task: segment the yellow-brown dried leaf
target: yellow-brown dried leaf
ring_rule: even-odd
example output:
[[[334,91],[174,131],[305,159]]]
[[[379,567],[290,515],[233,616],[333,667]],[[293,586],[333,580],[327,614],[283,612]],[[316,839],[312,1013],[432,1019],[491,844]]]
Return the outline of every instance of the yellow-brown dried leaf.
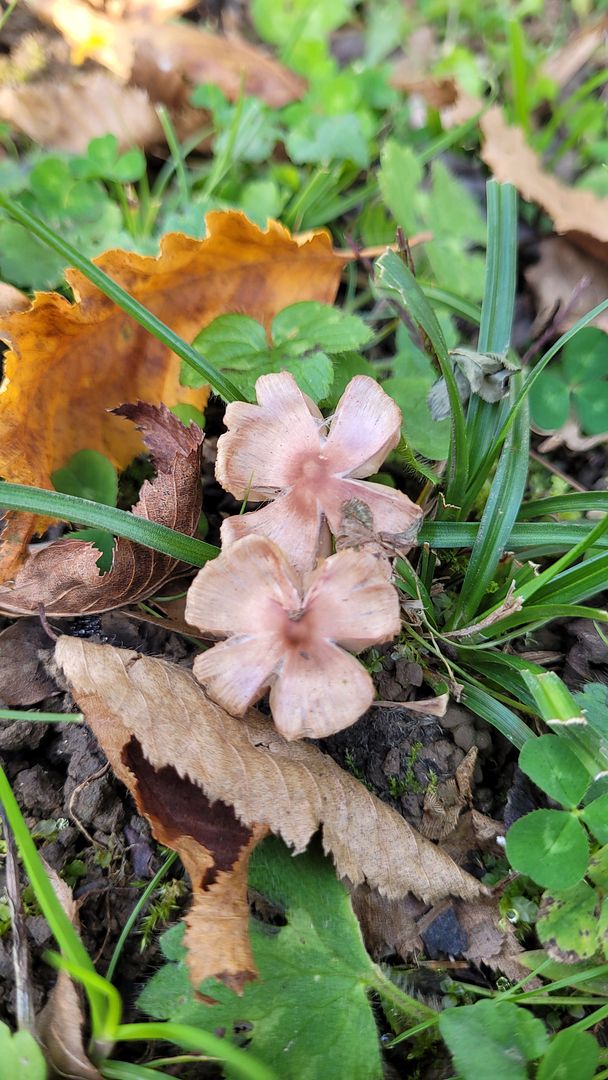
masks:
[[[254,973],[247,937],[246,866],[250,850],[269,829],[300,853],[320,827],[326,852],[331,852],[339,877],[347,877],[354,885],[365,882],[389,898],[402,897],[410,891],[431,903],[452,894],[469,900],[486,892],[476,879],[458,867],[442,850],[415,832],[405,820],[313,745],[283,740],[270,719],[252,709],[243,720],[235,718],[210,701],[191,676],[181,668],[125,650],[63,636],[57,644],[56,657],[74,697],[118,776],[127,784],[160,840],[180,852],[193,878],[194,904],[186,920],[190,970],[196,987],[206,977],[215,976],[237,988]]]
[[[180,359],[115,305],[74,268],[65,273],[76,299],[73,304],[57,293],[37,293],[30,310],[0,318],[0,338],[11,346],[5,358],[5,377],[0,389],[0,476],[8,481],[51,488],[50,475],[80,449],[94,449],[106,455],[117,467],[125,467],[142,449],[142,439],[119,418],[107,412],[126,401],[143,400],[152,404],[186,402],[203,407],[207,399],[208,389],[190,390],[179,385]],[[239,311],[269,325],[275,314],[285,306],[304,299],[331,303],[335,297],[344,260],[333,252],[325,231],[297,239],[275,221],[263,232],[238,211],[225,211],[207,215],[207,239],[200,241],[175,232],[164,236],[157,259],[117,250],[105,252],[93,261],[188,342],[219,314]],[[28,514],[9,515],[0,553],[0,582],[13,575],[30,537],[45,521]]]
[[[493,106],[480,117],[480,125],[484,138],[481,156],[498,181],[512,183],[524,199],[540,206],[551,219],[558,234],[566,235],[572,242],[597,258],[608,261],[608,198],[601,198],[592,191],[570,187],[544,169],[540,157],[528,144],[521,127],[509,125],[501,106]]]
[[[103,65],[125,82],[129,81],[147,90],[152,100],[165,102],[173,105],[186,103],[190,91],[195,85],[210,82],[220,87],[227,97],[234,100],[242,92],[259,97],[272,107],[281,107],[299,98],[305,90],[305,82],[259,48],[236,36],[226,37],[210,33],[191,22],[162,22],[173,13],[168,8],[165,14],[158,10],[158,21],[136,13],[115,19],[97,10],[83,0],[28,0],[28,5],[40,19],[54,26],[71,46],[73,61],[78,64],[89,58]]]

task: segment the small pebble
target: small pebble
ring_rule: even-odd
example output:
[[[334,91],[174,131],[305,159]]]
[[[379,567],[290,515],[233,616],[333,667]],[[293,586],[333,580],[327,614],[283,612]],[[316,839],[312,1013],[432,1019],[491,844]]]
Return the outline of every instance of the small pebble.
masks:
[[[468,723],[466,724],[462,724],[455,729],[453,737],[455,744],[466,752],[470,749],[474,742],[475,738],[475,732],[471,725]]]
[[[475,733],[474,742],[480,751],[485,751],[490,749],[492,745],[492,738],[490,733],[486,730],[482,730]]]
[[[493,793],[488,787],[477,787],[475,794],[475,800],[477,807],[482,813],[489,814],[493,804]]]
[[[442,727],[447,730],[451,730],[457,728],[462,725],[471,724],[472,720],[471,714],[463,708],[455,704],[450,704],[446,712],[445,716],[441,718],[440,722]]]

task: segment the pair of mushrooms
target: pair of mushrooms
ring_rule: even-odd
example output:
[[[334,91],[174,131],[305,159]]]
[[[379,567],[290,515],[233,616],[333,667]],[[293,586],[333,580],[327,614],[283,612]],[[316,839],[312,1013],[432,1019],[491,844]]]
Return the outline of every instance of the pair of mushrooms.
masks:
[[[402,491],[361,479],[375,473],[400,440],[401,410],[374,380],[364,375],[351,379],[331,419],[324,419],[317,407],[298,387],[291,373],[263,375],[256,383],[257,404],[235,402],[226,407],[226,432],[218,441],[216,475],[221,485],[237,498],[266,503],[259,510],[226,519],[222,526],[222,554],[198,573],[187,595],[186,619],[208,634],[223,639],[195,659],[194,673],[212,699],[234,715],[241,715],[270,688],[270,707],[276,727],[288,739],[327,736],[352,724],[370,705],[374,696],[373,680],[352,654],[395,637],[400,631],[399,599],[390,579],[390,563],[372,548],[346,548],[331,555],[331,539],[343,531],[345,506],[362,506],[376,534],[397,536],[411,545],[421,521],[421,510]]]

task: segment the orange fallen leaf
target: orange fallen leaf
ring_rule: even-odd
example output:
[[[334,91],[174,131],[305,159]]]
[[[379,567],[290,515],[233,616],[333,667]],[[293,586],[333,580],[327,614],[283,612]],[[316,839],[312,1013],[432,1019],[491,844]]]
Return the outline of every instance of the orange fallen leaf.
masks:
[[[89,541],[65,538],[34,550],[11,585],[0,585],[0,611],[10,615],[35,614],[41,603],[47,615],[64,616],[99,613],[142,600],[151,595],[174,574],[179,565],[175,559],[121,538],[116,541],[111,569],[103,576],[96,565],[100,553]],[[113,412],[134,421],[152,453],[157,475],[153,481],[145,481],[132,513],[193,536],[198,526],[202,504],[200,475],[201,471],[203,432],[192,423],[187,429],[165,406],[156,407],[140,403],[135,406],[121,406]]]
[[[250,851],[268,830],[280,835],[297,853],[304,850],[314,833],[322,827],[324,850],[332,854],[339,877],[347,877],[354,885],[365,882],[391,899],[411,892],[432,903],[452,893],[469,900],[486,892],[479,882],[456,865],[442,850],[415,832],[404,819],[316,747],[307,743],[289,743],[276,732],[271,720],[252,709],[243,720],[235,718],[209,700],[190,674],[172,664],[106,645],[98,645],[65,636],[57,643],[56,656],[74,697],[119,778],[128,786],[158,839],[179,852],[193,881],[193,906],[186,920],[190,973],[195,986],[211,975],[238,989],[255,973],[248,940],[248,908],[246,896],[246,868]]]
[[[73,60],[78,64],[91,57],[123,80],[147,89],[152,100],[174,105],[186,104],[191,89],[197,84],[210,82],[220,87],[227,97],[234,100],[243,92],[260,98],[272,107],[281,107],[299,98],[305,90],[305,82],[259,48],[236,36],[226,37],[210,33],[190,22],[167,22],[154,21],[137,13],[113,19],[81,0],[28,0],[28,5],[37,17],[54,26],[71,46]],[[168,18],[172,11],[158,12],[159,19]]]
[[[127,400],[144,400],[154,404],[188,402],[203,408],[209,391],[180,387],[178,357],[113,304],[77,270],[67,270],[66,278],[76,296],[73,304],[57,293],[37,293],[30,310],[0,318],[0,337],[12,347],[5,357],[5,377],[0,389],[0,474],[5,480],[50,488],[50,475],[80,449],[95,449],[109,457],[116,466],[125,467],[142,448],[141,439],[118,417],[107,412]],[[275,221],[263,232],[238,211],[207,214],[207,238],[201,241],[176,233],[165,235],[157,258],[116,250],[99,255],[94,262],[188,342],[220,313],[237,312],[247,314],[269,326],[276,312],[302,299],[330,303],[335,299],[344,258],[333,252],[329,236],[322,230],[297,239]],[[46,519],[8,513],[0,559],[0,582],[11,576],[22,559],[25,546],[36,528],[46,527]]]
[[[527,144],[523,129],[509,125],[501,108],[494,105],[481,116],[480,125],[484,138],[481,156],[498,181],[512,183],[525,200],[537,203],[551,219],[556,232],[567,236],[575,244],[603,261],[608,260],[608,198],[601,198],[591,191],[570,187],[544,169],[539,155]]]

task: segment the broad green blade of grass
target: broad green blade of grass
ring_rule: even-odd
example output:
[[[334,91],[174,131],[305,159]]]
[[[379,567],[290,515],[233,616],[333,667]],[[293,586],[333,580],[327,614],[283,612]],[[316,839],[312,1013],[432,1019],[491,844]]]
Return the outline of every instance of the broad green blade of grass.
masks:
[[[537,629],[556,619],[588,618],[603,623],[608,621],[608,611],[576,604],[558,603],[558,595],[555,603],[549,603],[526,605],[521,611],[505,617],[481,632],[478,637],[484,642],[478,648],[484,648],[490,643],[502,645],[511,640],[533,632]]]
[[[73,713],[69,714],[61,713],[31,712],[24,709],[20,710],[0,709],[0,720],[11,720],[45,723],[81,723],[84,716],[80,713]]]
[[[608,512],[608,491],[590,491],[588,492],[575,492],[564,495],[552,496],[523,503],[518,514],[518,520],[524,521],[554,514],[567,513],[581,514],[587,511],[594,510]]]
[[[192,1026],[169,1022],[146,1022],[123,1025],[117,1029],[117,1041],[134,1041],[146,1044],[155,1040],[174,1043],[185,1049],[199,1052],[229,1064],[234,1072],[245,1080],[279,1080],[275,1072],[255,1059],[249,1052],[234,1046],[230,1040]]]
[[[506,548],[525,490],[528,473],[529,421],[527,411],[524,407],[520,412],[506,440],[485,507],[451,623],[451,628],[459,628],[472,622],[494,577],[500,560]],[[511,394],[516,393],[518,378],[514,376]]]
[[[433,310],[416,279],[403,260],[394,251],[387,251],[377,260],[375,289],[378,295],[391,299],[398,309],[404,312],[425,335],[434,353],[437,365],[446,383],[450,403],[452,434],[448,467],[447,503],[460,507],[465,492],[467,473],[467,435],[463,408],[444,336]]]
[[[608,588],[608,553],[602,553],[591,557],[574,567],[569,568],[549,582],[546,586],[533,594],[536,603],[547,604],[570,605],[577,604],[598,594]]]
[[[498,730],[516,747],[520,749],[528,739],[535,737],[533,733],[517,714],[498,701],[490,694],[478,687],[465,683],[461,696],[461,703],[471,710],[474,714],[485,720]]]
[[[520,588],[517,593],[522,599],[527,600],[534,596],[537,601],[547,596],[547,590],[553,591],[551,585],[564,580],[566,573],[571,572],[570,583],[574,580],[578,571],[581,575],[581,581],[591,564],[598,565],[596,561],[604,556],[596,556],[577,566],[572,565],[594,548],[597,541],[604,539],[608,530],[608,517],[604,517],[591,528],[585,537],[581,540],[556,561]]]
[[[213,546],[157,523],[107,505],[44,489],[0,482],[0,508],[26,511],[84,525],[103,528],[112,533],[195,566],[201,566],[219,554],[219,550]]]
[[[81,970],[96,976],[93,964],[54,891],[3,769],[0,766],[0,797],[28,877],[40,907],[66,960]],[[88,993],[94,1037],[102,1037],[106,1030],[108,1011],[108,995],[94,986]],[[109,986],[110,991],[116,992]]]
[[[477,349],[481,353],[491,352],[501,354],[509,349],[517,276],[517,193],[512,185],[489,181],[487,185],[487,237],[486,276]],[[491,467],[487,452],[492,448],[507,407],[504,402],[488,403],[476,395],[471,395],[467,415],[467,443],[469,450],[469,482],[461,517],[466,518],[480,490],[479,480],[472,488],[470,479],[481,473],[485,481]]]
[[[209,383],[215,392],[228,402],[241,399],[239,389],[196,350],[129,294],[98,267],[52,229],[20,205],[0,193],[0,205],[13,218],[40,240],[66,259],[66,266],[76,267],[103,293],[137,322],[173,351]]]
[[[514,523],[505,546],[506,550],[518,552],[524,551],[538,555],[560,551],[568,551],[576,544],[590,533],[593,527],[592,523]],[[427,544],[436,549],[447,549],[472,548],[479,531],[479,523],[435,521],[425,521],[418,536],[419,543]],[[601,536],[596,542],[596,549],[601,550],[608,548],[608,540]]]
[[[481,318],[481,310],[478,306],[450,291],[425,282],[424,280],[420,280],[419,283],[422,290],[427,299],[452,311],[456,314],[468,320],[474,324],[479,325]]]

